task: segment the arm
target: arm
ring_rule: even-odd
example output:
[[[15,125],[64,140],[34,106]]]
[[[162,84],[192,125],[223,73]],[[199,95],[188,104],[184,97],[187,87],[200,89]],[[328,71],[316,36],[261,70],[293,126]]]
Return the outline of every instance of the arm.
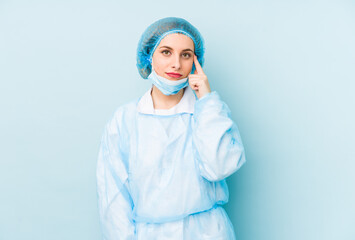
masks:
[[[210,181],[219,181],[224,179],[234,173],[243,165],[246,160],[243,146],[238,128],[231,118],[230,110],[226,104],[221,100],[217,92],[213,91],[198,99],[195,104],[193,138],[194,152],[195,156],[198,161],[199,168],[202,176]]]
[[[96,174],[97,178],[97,186],[98,202],[100,221],[104,238],[106,240],[120,239],[124,240],[133,239],[135,234],[135,225],[132,219],[132,213],[133,203],[128,188],[127,181],[128,177],[127,172],[127,166],[125,163],[120,150],[119,135],[118,125],[113,120],[107,124],[102,137],[99,151]]]

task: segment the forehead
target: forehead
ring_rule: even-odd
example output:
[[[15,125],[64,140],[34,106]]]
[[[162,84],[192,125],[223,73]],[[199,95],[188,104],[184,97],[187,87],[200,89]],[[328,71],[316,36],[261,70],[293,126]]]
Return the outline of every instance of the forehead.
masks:
[[[189,37],[183,34],[179,33],[171,33],[173,34],[169,34],[162,39],[158,46],[159,49],[162,46],[168,46],[174,49],[184,49],[189,48],[194,49],[194,44],[193,40]]]

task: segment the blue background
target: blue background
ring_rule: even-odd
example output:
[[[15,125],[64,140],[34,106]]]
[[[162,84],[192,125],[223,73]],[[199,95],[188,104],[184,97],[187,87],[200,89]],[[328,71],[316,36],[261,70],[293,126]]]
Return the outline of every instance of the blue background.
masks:
[[[206,41],[205,70],[213,90],[217,91],[232,110],[232,115],[240,130],[246,151],[247,163],[227,180],[230,188],[230,201],[225,207],[233,223],[238,240],[293,240],[334,239],[355,240],[355,149],[355,99],[354,94],[355,82],[355,6],[354,1],[236,1],[97,1],[12,1],[0,0],[0,7],[0,144],[1,148],[0,171],[0,239],[34,239],[55,240],[100,239],[101,234],[98,220],[95,173],[97,152],[104,125],[118,106],[142,95],[151,84],[141,79],[135,66],[136,48],[141,34],[152,22],[167,16],[183,17],[199,29]]]

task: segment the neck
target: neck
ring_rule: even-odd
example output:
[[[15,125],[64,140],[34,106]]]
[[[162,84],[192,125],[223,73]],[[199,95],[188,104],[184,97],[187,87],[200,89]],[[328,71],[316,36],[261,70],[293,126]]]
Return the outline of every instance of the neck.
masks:
[[[164,95],[154,84],[151,93],[152,98],[154,107],[154,109],[169,109],[173,107],[177,104],[179,103],[183,96],[185,88],[181,89],[177,94],[171,95]]]

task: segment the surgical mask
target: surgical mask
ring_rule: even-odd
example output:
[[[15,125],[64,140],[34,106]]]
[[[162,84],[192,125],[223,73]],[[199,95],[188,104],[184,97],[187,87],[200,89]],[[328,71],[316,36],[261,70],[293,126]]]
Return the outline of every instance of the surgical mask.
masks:
[[[165,95],[171,95],[176,94],[183,88],[189,85],[187,77],[176,81],[167,79],[158,75],[153,68],[153,64],[152,66],[152,70],[149,76],[148,77],[157,88]]]

